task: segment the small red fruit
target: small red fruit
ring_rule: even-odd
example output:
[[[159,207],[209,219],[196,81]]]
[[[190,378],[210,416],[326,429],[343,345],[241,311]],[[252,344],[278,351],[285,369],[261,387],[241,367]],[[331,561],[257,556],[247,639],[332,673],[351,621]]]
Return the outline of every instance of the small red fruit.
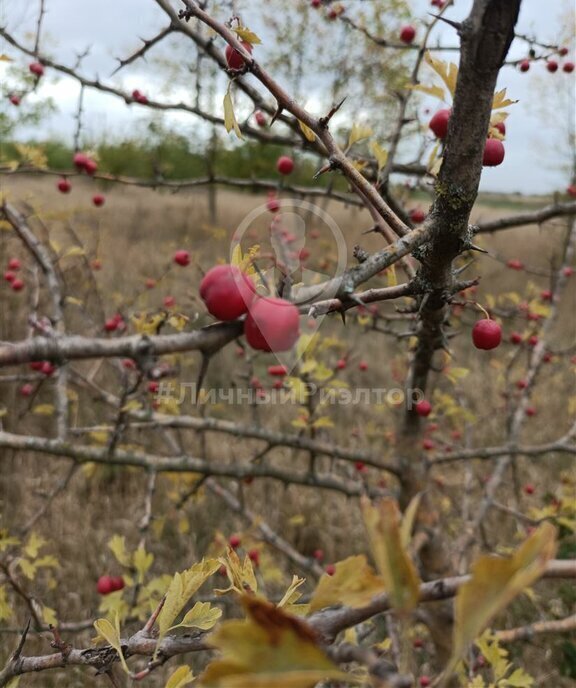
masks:
[[[510,268],[516,270],[520,270],[524,269],[524,265],[520,260],[516,259],[511,259],[507,261],[506,265]]]
[[[526,380],[522,379],[521,379],[516,382],[516,387],[521,390],[527,388],[528,384]]]
[[[336,570],[336,568],[334,564],[328,564],[325,568],[325,573],[330,576],[332,576],[335,574]]]
[[[419,678],[419,684],[420,688],[426,688],[431,685],[431,680],[428,676],[424,675]]]
[[[262,111],[258,110],[254,113],[255,120],[259,127],[265,127],[267,123],[266,117]]]
[[[137,89],[132,92],[132,98],[137,102],[141,104],[147,104],[148,102],[148,98],[142,93]]]
[[[558,54],[561,56],[565,56],[567,55],[569,51],[567,47],[562,47],[558,50]]]
[[[255,564],[253,565],[258,566],[260,562],[260,552],[256,549],[252,549],[247,552],[249,559]]]
[[[294,167],[294,162],[292,158],[288,156],[282,156],[278,158],[276,166],[279,173],[283,175],[288,175],[293,171]]]
[[[414,40],[416,33],[415,27],[409,25],[402,27],[399,35],[402,42],[406,44],[410,44]]]
[[[154,394],[158,392],[159,387],[159,383],[156,381],[150,381],[147,388],[149,393]]]
[[[71,190],[72,186],[69,180],[67,179],[62,179],[58,181],[57,186],[58,190],[62,193],[69,193]]]
[[[565,73],[572,73],[574,70],[575,66],[573,62],[566,62],[563,66],[562,68]]]
[[[573,197],[576,197],[576,184],[572,184],[568,186],[566,190],[567,194]]]
[[[451,113],[451,109],[442,109],[435,113],[429,123],[429,127],[435,135],[438,138],[442,140],[446,137],[448,129],[448,124]]]
[[[524,60],[523,60],[519,63],[519,67],[521,72],[525,72],[529,71],[530,67],[530,61],[526,59]]]
[[[529,483],[524,486],[524,491],[527,495],[531,495],[534,494],[535,490],[535,486]]]
[[[89,159],[86,154],[80,152],[76,152],[73,157],[73,163],[78,170],[81,170],[85,168],[87,163]]]
[[[43,361],[34,361],[29,364],[30,369],[34,371],[39,371],[41,370],[44,363]]]
[[[536,408],[532,406],[528,406],[525,410],[525,412],[528,417],[532,417],[536,415],[537,414],[537,410]]]
[[[93,196],[92,201],[94,205],[94,206],[99,207],[103,206],[105,202],[105,198],[102,194],[97,194]]]
[[[190,265],[190,255],[188,251],[184,250],[178,250],[174,255],[173,259],[174,263],[184,267]]]
[[[102,595],[106,595],[114,591],[113,577],[107,576],[102,576],[98,579],[96,588],[98,593]]]
[[[20,269],[21,267],[21,263],[19,259],[15,258],[11,258],[8,263],[8,269],[16,271]]]
[[[16,278],[16,276],[14,272],[10,271],[6,271],[4,274],[4,280],[10,283],[12,283]]]
[[[156,280],[152,278],[146,278],[145,283],[145,287],[148,289],[153,289],[156,285]]]
[[[171,308],[175,306],[176,302],[176,301],[175,297],[169,295],[165,297],[164,296],[163,303],[166,308]]]
[[[44,67],[41,63],[37,62],[34,62],[29,65],[29,71],[33,74],[38,77],[41,77],[44,73]]]
[[[255,287],[250,277],[241,271],[238,267],[230,265],[220,265],[212,268],[206,273],[200,285],[200,295],[206,305],[209,312],[218,319],[226,321],[234,320],[246,313],[255,295]]]
[[[20,279],[19,278],[15,278],[11,283],[11,287],[13,291],[17,292],[21,291],[24,287],[25,286],[24,282]]]
[[[239,70],[245,65],[245,61],[241,54],[236,50],[229,45],[228,44],[225,50],[225,55],[228,66],[230,69]],[[248,53],[252,54],[253,49],[251,44],[245,41],[240,41],[241,45]]]
[[[551,73],[555,73],[558,69],[558,63],[554,60],[548,60],[546,66],[547,70]]]
[[[425,219],[425,214],[423,210],[419,208],[415,208],[410,211],[410,218],[413,223],[417,224],[422,223]]]
[[[366,470],[366,466],[364,462],[360,461],[356,461],[355,463],[355,467],[358,472],[365,472]]]
[[[434,441],[430,439],[424,439],[422,443],[422,446],[424,450],[428,451],[434,449],[435,445]]]
[[[336,368],[339,370],[342,370],[346,368],[347,367],[347,363],[346,359],[339,359],[336,364]]]
[[[553,358],[553,355],[549,352],[547,352],[543,355],[542,360],[544,363],[548,363],[552,362]]]
[[[537,335],[531,335],[528,340],[528,344],[533,347],[534,347],[538,344],[539,340],[539,339]]]
[[[483,319],[476,322],[472,331],[472,336],[473,342],[476,348],[484,350],[490,350],[498,347],[501,342],[502,334],[501,326],[493,320],[489,319]]]
[[[566,267],[564,267],[562,273],[565,277],[569,277],[573,275],[574,274],[574,270],[572,267],[568,266]]]
[[[111,581],[112,591],[113,592],[121,590],[125,587],[125,583],[123,578],[122,576],[119,576],[115,577],[111,577]]]
[[[84,166],[84,168],[87,174],[91,176],[94,175],[98,168],[98,164],[93,159],[89,158],[88,158]]]
[[[510,336],[510,342],[513,344],[517,345],[521,343],[522,341],[522,336],[520,333],[516,332],[512,332]]]
[[[276,196],[272,193],[270,193],[266,205],[267,210],[273,213],[277,213],[280,208],[280,202]]]
[[[422,417],[426,417],[430,415],[432,408],[431,403],[427,400],[422,400],[415,405],[415,410],[417,414]]]
[[[322,2],[322,0],[311,0],[311,5],[313,8],[317,8],[321,6]]]
[[[299,311],[295,305],[283,299],[277,298],[261,298],[256,299],[251,306],[245,322],[244,331],[248,343],[256,350],[279,352],[291,349],[299,337]]]
[[[9,100],[11,104],[15,106],[19,106],[21,102],[21,97],[15,94],[13,94],[9,96]]]
[[[415,649],[419,649],[423,647],[424,643],[424,641],[420,638],[415,638],[413,641],[413,646]]]
[[[323,561],[325,555],[323,550],[321,549],[318,549],[314,550],[313,555],[312,555],[314,559],[320,562]]]
[[[56,370],[56,367],[48,361],[44,361],[42,364],[40,371],[43,374],[47,377],[51,377]]]
[[[368,363],[365,361],[360,361],[358,366],[360,371],[364,371],[368,370]]]
[[[115,318],[111,318],[111,319],[106,320],[104,326],[105,331],[110,332],[112,332],[118,329],[118,322]]]
[[[543,290],[540,295],[541,299],[544,301],[551,301],[553,295],[551,290]]]
[[[22,386],[19,390],[20,395],[24,397],[28,397],[32,395],[34,388],[32,384],[27,383],[27,384],[22,385]]]
[[[237,535],[231,535],[229,539],[229,544],[231,548],[236,549],[240,546],[241,542],[241,538]]]
[[[487,138],[483,155],[483,166],[498,166],[503,162],[505,155],[505,150],[502,141],[495,139],[488,139]]]
[[[501,135],[505,136],[506,132],[506,126],[504,122],[497,122],[493,127],[499,131]]]
[[[283,365],[273,365],[268,367],[268,374],[272,376],[283,377],[288,374],[288,368]]]

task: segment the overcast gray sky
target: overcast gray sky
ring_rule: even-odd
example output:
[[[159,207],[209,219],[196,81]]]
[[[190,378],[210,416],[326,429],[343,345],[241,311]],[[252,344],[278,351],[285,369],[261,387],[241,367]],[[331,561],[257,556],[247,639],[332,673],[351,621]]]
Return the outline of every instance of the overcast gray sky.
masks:
[[[520,101],[509,109],[510,114],[507,124],[506,159],[500,167],[483,170],[482,190],[542,193],[564,188],[569,180],[567,133],[574,125],[573,103],[576,96],[576,72],[570,75],[564,73],[548,74],[543,63],[538,63],[525,75],[512,68],[502,69],[499,87],[506,87],[510,97]],[[46,16],[43,43],[50,54],[65,64],[73,65],[76,54],[91,46],[90,56],[83,62],[82,73],[93,76],[98,74],[105,82],[116,65],[115,57],[126,55],[137,46],[136,36],[150,37],[167,24],[164,16],[153,0],[47,0],[48,12]],[[570,40],[570,29],[565,23],[571,0],[523,0],[518,32],[536,34],[540,40],[554,44]],[[142,114],[141,107],[127,107],[122,100],[95,92],[86,93],[87,130],[98,136],[112,131],[118,134],[129,133]],[[42,83],[41,96],[52,94],[60,110],[47,122],[44,132],[72,138],[72,116],[77,102],[78,86],[71,78],[59,79],[52,71]],[[38,3],[19,0],[2,0],[0,14],[0,21],[29,46],[32,42],[31,31],[35,23]],[[144,91],[153,91],[155,76],[150,66],[143,60],[123,70],[122,85],[128,89],[144,87]],[[250,2],[242,17],[247,25],[257,27],[259,1]],[[457,0],[448,16],[455,19],[465,18],[472,0]],[[440,43],[455,44],[456,38],[452,29],[441,25],[438,30]],[[413,4],[415,17],[423,17],[430,8],[428,0],[415,0]],[[526,43],[515,42],[510,58],[524,57],[526,51]],[[27,62],[5,43],[0,49],[16,59]],[[188,116],[169,115],[170,120],[189,121]],[[342,0],[350,13],[356,0]],[[567,59],[574,60],[574,45],[572,36],[571,54]],[[180,96],[185,100],[188,94],[184,88]],[[438,101],[431,101],[431,108],[439,107]],[[453,59],[455,54],[446,54],[446,59]],[[566,110],[572,100],[572,113]]]

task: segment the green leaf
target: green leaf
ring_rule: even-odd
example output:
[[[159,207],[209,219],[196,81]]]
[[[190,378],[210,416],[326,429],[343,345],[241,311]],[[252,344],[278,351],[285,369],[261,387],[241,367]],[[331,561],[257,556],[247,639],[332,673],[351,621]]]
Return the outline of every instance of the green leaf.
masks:
[[[233,29],[240,39],[241,40],[251,44],[252,45],[261,44],[262,42],[260,38],[256,34],[246,27],[238,27]]]
[[[213,606],[208,602],[199,602],[195,603],[192,609],[188,611],[181,622],[171,628],[184,627],[191,627],[198,628],[202,630],[209,630],[215,625],[222,615],[222,610]]]
[[[298,121],[300,128],[304,135],[307,140],[311,142],[315,141],[316,137],[315,133],[312,131],[313,130],[301,121],[299,119]]]

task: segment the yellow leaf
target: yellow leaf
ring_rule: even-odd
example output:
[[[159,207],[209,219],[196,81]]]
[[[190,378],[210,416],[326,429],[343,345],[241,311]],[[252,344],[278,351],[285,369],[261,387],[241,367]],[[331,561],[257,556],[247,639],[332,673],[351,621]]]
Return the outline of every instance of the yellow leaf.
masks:
[[[103,431],[93,431],[89,433],[89,438],[97,444],[103,445],[108,443],[109,434],[108,431],[101,430]]]
[[[166,593],[166,599],[158,617],[159,643],[192,597],[208,578],[218,570],[220,562],[214,559],[203,560],[199,563],[194,565],[190,568],[175,574]]]
[[[312,423],[312,427],[317,429],[320,428],[330,428],[334,427],[334,422],[327,416],[323,416],[318,418]]]
[[[184,627],[191,627],[198,628],[202,630],[209,630],[215,625],[222,615],[222,610],[213,606],[208,602],[196,602],[192,609],[188,611],[181,622],[171,628]]]
[[[517,100],[511,100],[506,97],[506,87],[500,91],[496,92],[493,99],[492,109],[494,110],[510,106],[518,102]]]
[[[365,606],[377,595],[383,593],[385,589],[384,582],[373,570],[368,564],[365,555],[357,555],[336,563],[334,575],[330,576],[325,573],[321,578],[313,594],[310,604],[310,611],[313,612],[326,607],[338,604],[354,608],[359,608]]]
[[[226,131],[229,133],[233,130],[239,139],[243,139],[243,136],[238,125],[235,115],[230,90],[232,81],[230,81],[226,95],[225,95],[223,103],[224,107],[224,118]]]
[[[373,131],[371,127],[366,125],[362,125],[354,124],[350,132],[347,148],[351,147],[356,143],[369,137],[373,135]]]
[[[230,585],[227,589],[215,591],[221,594],[232,591],[242,593],[247,590],[256,593],[258,588],[258,583],[254,571],[252,562],[247,555],[242,563],[237,553],[231,548],[227,548],[226,558],[219,561],[226,566],[226,572]]]
[[[305,582],[305,578],[299,578],[294,574],[291,583],[286,592],[282,598],[278,603],[277,606],[281,608],[288,608],[298,602],[302,595],[297,589]]]
[[[315,141],[316,137],[315,133],[312,130],[312,129],[305,124],[300,120],[298,120],[298,121],[300,128],[304,135],[307,140],[311,142]]]
[[[422,84],[407,84],[406,88],[419,91],[443,101],[445,100],[445,93],[444,89],[439,86],[435,85],[430,86]]]
[[[52,404],[41,404],[33,407],[32,413],[36,415],[41,415],[50,416],[54,414],[55,408]]]
[[[38,555],[40,549],[46,544],[46,540],[39,536],[33,531],[30,536],[23,550],[26,555],[31,559],[35,559]]]
[[[158,334],[159,328],[166,320],[167,314],[163,312],[159,313],[150,313],[142,312],[144,313],[133,314],[130,319],[137,333],[143,335],[154,335]]]
[[[458,71],[457,66],[452,63],[449,64],[432,56],[430,52],[426,52],[424,58],[427,63],[445,83],[452,97],[454,96]]]
[[[450,674],[471,643],[478,637],[494,617],[507,606],[519,594],[539,579],[544,572],[548,561],[553,558],[556,551],[556,530],[552,524],[544,523],[519,547],[511,557],[501,558],[489,555],[482,556],[472,565],[472,579],[459,589],[455,601],[455,618],[453,656],[446,670],[446,676]]]
[[[79,306],[85,305],[83,301],[75,297],[69,296],[68,295],[65,299],[66,303]]]
[[[361,500],[361,507],[371,549],[377,568],[382,577],[393,608],[400,612],[410,612],[416,605],[418,600],[420,580],[412,560],[402,546],[400,532],[400,513],[396,501],[390,498],[382,499],[374,507],[365,495]]]
[[[189,321],[189,318],[182,314],[178,313],[170,316],[168,320],[168,324],[175,329],[180,332],[182,331]]]
[[[0,621],[6,620],[10,619],[13,613],[12,606],[8,601],[7,594],[6,590],[4,586],[0,586]]]
[[[84,256],[85,254],[85,250],[80,246],[73,246],[66,250],[62,256],[62,258],[78,256]]]
[[[256,34],[246,27],[238,27],[233,29],[240,39],[241,40],[251,44],[252,45],[261,44],[262,42],[260,38]]]
[[[0,231],[11,231],[12,229],[12,225],[8,222],[4,220],[0,220]]]
[[[45,624],[54,626],[55,628],[58,624],[57,616],[55,610],[43,605],[41,613],[42,618]]]
[[[183,688],[193,682],[194,678],[192,671],[188,666],[184,665],[177,668],[171,675],[165,685],[165,688]]]
[[[397,286],[398,281],[397,280],[397,276],[395,266],[394,264],[388,267],[386,272],[387,280],[387,286],[392,287]]]
[[[286,613],[271,603],[253,596],[243,595],[242,601],[247,613],[247,620],[232,620],[224,622],[209,636],[208,643],[220,652],[221,656],[209,664],[198,682],[205,688],[310,688],[322,680],[347,681],[350,677],[338,669],[319,646],[319,640],[311,627],[297,617]]]
[[[139,410],[142,408],[142,403],[134,399],[125,404],[121,409],[122,412],[127,413]]]
[[[17,143],[14,146],[24,163],[34,168],[43,169],[47,168],[47,159],[42,149],[38,147]]]
[[[0,55],[0,61],[5,62],[11,62],[14,60],[7,55],[3,53],[1,54]]]
[[[130,674],[126,661],[122,652],[118,613],[116,613],[114,626],[108,619],[99,619],[94,622],[94,626],[99,635],[105,639],[118,653],[122,666],[126,673]]]
[[[127,553],[126,547],[125,536],[113,535],[108,542],[107,545],[114,555],[117,561],[124,567],[130,567],[131,563],[130,555]]]
[[[288,524],[292,526],[300,526],[305,524],[306,522],[306,517],[302,514],[298,514],[293,516],[288,519]]]
[[[376,141],[371,141],[369,145],[370,152],[373,154],[377,162],[378,170],[381,170],[385,166],[388,159],[388,151],[380,146]]]
[[[138,581],[140,584],[143,582],[145,575],[151,566],[154,560],[154,555],[151,553],[146,553],[144,546],[140,545],[133,555],[133,563],[138,575]]]
[[[406,549],[409,547],[411,540],[411,535],[418,510],[421,501],[422,493],[418,493],[410,502],[403,515],[400,530],[400,537],[402,546]]]

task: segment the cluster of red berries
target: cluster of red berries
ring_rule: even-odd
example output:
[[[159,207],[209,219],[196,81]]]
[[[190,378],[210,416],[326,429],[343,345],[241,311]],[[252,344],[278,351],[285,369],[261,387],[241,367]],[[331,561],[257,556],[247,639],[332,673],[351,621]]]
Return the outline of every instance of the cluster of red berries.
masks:
[[[488,138],[486,141],[483,156],[483,166],[498,166],[503,162],[505,155],[505,149],[501,140],[497,138]],[[434,114],[429,123],[429,127],[437,138],[441,140],[445,139],[447,135],[449,122],[451,114],[451,109],[442,109]],[[493,126],[504,136],[506,130],[504,122],[499,122]]]
[[[212,315],[222,321],[232,321],[247,313],[244,325],[244,333],[249,344],[253,349],[270,352],[279,352],[289,350],[299,337],[299,311],[295,305],[281,298],[257,296],[253,280],[234,265],[218,265],[209,270],[202,280],[200,287],[200,295]]]
[[[21,266],[20,260],[16,258],[11,258],[7,264],[7,269],[4,273],[4,280],[9,283],[12,290],[18,292],[24,288],[25,284],[23,280],[18,276]]]
[[[148,104],[148,99],[140,90],[136,89],[132,91],[132,99],[137,102],[144,105]]]
[[[98,579],[96,588],[98,593],[102,595],[107,595],[113,592],[121,590],[125,587],[125,582],[122,576],[113,577],[113,576],[104,575]]]
[[[559,68],[559,64],[557,60],[549,57],[546,61],[546,69],[551,73],[557,72]],[[521,72],[525,72],[529,71],[531,63],[530,59],[523,59],[517,64]],[[566,61],[562,66],[562,71],[568,74],[573,73],[575,66],[573,61]],[[559,57],[565,57],[569,51],[567,47],[562,47],[557,50]]]
[[[92,177],[96,172],[98,168],[98,163],[86,154],[81,152],[76,152],[73,157],[73,163],[78,172],[83,172]],[[64,194],[68,194],[72,189],[72,185],[69,179],[64,177],[57,182],[57,189]],[[93,205],[97,207],[102,207],[105,202],[105,197],[101,194],[94,194],[92,198]]]

